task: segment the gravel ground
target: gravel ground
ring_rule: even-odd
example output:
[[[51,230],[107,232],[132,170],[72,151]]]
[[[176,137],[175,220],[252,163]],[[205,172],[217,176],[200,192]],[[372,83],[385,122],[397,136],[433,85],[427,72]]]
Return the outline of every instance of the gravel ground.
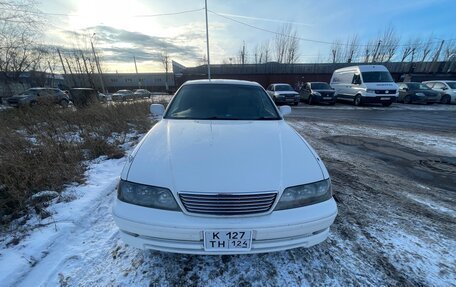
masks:
[[[228,256],[205,256],[183,255],[137,250],[127,246],[118,238],[118,231],[110,215],[110,207],[115,194],[115,182],[125,159],[93,163],[86,187],[69,189],[78,199],[52,207],[54,215],[49,222],[43,222],[17,245],[7,245],[9,235],[2,242],[0,254],[0,269],[7,271],[0,275],[0,284],[23,286],[263,286],[387,286],[455,286],[456,223],[455,170],[454,136],[425,134],[418,131],[406,133],[399,130],[382,130],[369,127],[327,123],[313,123],[289,119],[290,124],[301,133],[316,150],[324,161],[331,175],[339,212],[328,239],[323,243],[308,249],[303,248],[268,254]],[[439,142],[446,144],[451,149],[439,147]],[[15,260],[19,260],[17,266],[8,266]]]

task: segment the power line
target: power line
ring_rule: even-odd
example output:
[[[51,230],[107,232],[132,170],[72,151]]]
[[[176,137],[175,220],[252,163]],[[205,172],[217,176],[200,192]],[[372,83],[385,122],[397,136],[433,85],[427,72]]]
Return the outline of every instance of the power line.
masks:
[[[208,9],[209,12],[218,16],[248,27],[258,30],[281,36],[298,40],[303,41],[321,44],[325,44],[341,46],[345,46],[368,47],[374,47],[378,44],[357,44],[341,43],[325,41],[305,38],[293,36],[270,30],[249,24],[245,22],[240,21],[227,16],[225,14],[221,14]],[[400,47],[409,46],[409,44],[384,44],[381,46],[393,46]],[[433,42],[428,42],[431,44],[442,42],[440,41],[435,41]],[[444,41],[451,41],[455,39],[448,39]]]

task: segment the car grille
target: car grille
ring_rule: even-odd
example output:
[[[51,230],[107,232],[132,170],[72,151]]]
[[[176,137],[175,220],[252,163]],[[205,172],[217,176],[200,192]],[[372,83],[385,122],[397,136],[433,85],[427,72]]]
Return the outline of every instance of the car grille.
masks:
[[[187,211],[191,213],[195,213],[211,215],[240,215],[262,213],[269,211],[274,203],[277,195],[276,193],[244,194],[200,194],[180,193],[179,196],[182,203]]]
[[[396,92],[396,90],[375,90],[375,93],[378,94],[393,94],[393,96]],[[385,92],[388,91],[388,93]]]
[[[326,97],[330,97],[334,96],[334,92],[324,93],[326,92],[320,92],[321,96]]]

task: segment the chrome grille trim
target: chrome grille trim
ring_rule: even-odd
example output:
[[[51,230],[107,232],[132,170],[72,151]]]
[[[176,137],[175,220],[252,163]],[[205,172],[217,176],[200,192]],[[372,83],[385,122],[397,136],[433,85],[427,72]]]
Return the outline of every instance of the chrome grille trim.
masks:
[[[239,215],[263,213],[268,212],[273,205],[278,194],[269,192],[267,193],[245,194],[207,194],[185,193],[179,193],[179,198],[186,210],[190,213],[194,213],[210,215]]]

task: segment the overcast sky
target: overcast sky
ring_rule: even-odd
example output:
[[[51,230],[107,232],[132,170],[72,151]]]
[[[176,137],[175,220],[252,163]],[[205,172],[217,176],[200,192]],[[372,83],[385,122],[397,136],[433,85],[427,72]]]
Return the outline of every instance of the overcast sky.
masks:
[[[221,63],[237,55],[244,41],[249,52],[257,45],[273,39],[274,35],[260,29],[276,31],[285,23],[292,22],[300,38],[328,42],[338,39],[344,41],[356,33],[363,43],[379,34],[387,25],[392,25],[404,40],[413,37],[427,37],[432,34],[436,40],[456,38],[456,0],[386,0],[324,1],[297,0],[291,1],[265,0],[261,1],[223,0],[208,0],[208,9],[229,18],[246,23],[242,24],[209,12],[209,29],[211,53],[211,63]],[[57,13],[63,15],[47,15],[46,42],[69,47],[76,45],[79,34],[88,38],[95,32],[95,46],[102,50],[104,64],[109,72],[134,72],[133,56],[136,56],[139,72],[156,72],[164,69],[159,62],[159,54],[166,50],[172,59],[187,66],[199,65],[206,51],[204,10],[173,15],[153,16],[149,15],[172,13],[203,9],[205,0],[191,1],[179,0],[175,1],[139,0],[45,0],[39,5],[40,10],[47,13]],[[300,40],[300,62],[310,62],[328,58],[331,45]],[[256,29],[244,24],[261,28]]]

